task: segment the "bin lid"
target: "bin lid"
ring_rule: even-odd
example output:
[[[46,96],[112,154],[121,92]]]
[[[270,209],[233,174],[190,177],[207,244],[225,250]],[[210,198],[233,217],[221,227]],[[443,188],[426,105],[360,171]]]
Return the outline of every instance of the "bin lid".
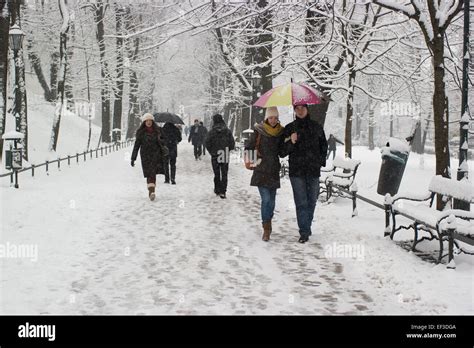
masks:
[[[11,131],[6,133],[5,132],[2,136],[2,139],[9,140],[13,140],[22,139],[24,138],[24,134],[21,133],[16,131]]]
[[[406,140],[402,140],[397,138],[391,137],[390,137],[388,142],[387,145],[392,153],[396,153],[396,152],[404,154],[408,154],[410,151],[410,147]]]

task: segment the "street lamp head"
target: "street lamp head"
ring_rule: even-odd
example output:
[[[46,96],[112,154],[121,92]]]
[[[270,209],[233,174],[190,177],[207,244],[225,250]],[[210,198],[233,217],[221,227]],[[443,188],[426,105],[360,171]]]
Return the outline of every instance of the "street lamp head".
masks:
[[[22,47],[23,39],[25,35],[24,33],[17,24],[14,24],[10,29],[9,31],[10,45],[14,51],[19,51]]]

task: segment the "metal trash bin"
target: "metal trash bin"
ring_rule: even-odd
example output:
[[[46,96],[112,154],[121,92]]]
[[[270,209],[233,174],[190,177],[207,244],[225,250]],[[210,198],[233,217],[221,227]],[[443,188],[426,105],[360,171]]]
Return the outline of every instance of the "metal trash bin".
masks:
[[[409,144],[407,142],[394,138],[390,138],[385,147],[381,149],[382,157],[382,164],[380,170],[377,191],[377,193],[385,196],[388,193],[393,196],[398,192],[404,172],[408,159],[410,148]]]

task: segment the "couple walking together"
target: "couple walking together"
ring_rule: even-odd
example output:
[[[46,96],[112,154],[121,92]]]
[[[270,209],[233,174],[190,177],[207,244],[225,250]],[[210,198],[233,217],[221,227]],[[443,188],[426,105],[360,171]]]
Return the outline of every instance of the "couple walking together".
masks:
[[[325,166],[326,162],[328,145],[323,128],[320,124],[310,118],[308,111],[308,105],[294,105],[295,120],[284,127],[280,126],[278,110],[275,106],[266,109],[265,120],[261,123],[255,125],[254,132],[245,148],[246,157],[251,153],[257,154],[251,157],[256,159],[250,184],[258,188],[261,198],[261,214],[263,230],[262,240],[268,241],[272,232],[272,220],[274,213],[277,189],[280,188],[280,159],[289,155],[289,176],[293,192],[300,237],[298,241],[302,243],[307,242],[312,233],[311,228],[316,204],[319,194],[319,186],[320,168]],[[250,162],[247,157],[246,162]]]

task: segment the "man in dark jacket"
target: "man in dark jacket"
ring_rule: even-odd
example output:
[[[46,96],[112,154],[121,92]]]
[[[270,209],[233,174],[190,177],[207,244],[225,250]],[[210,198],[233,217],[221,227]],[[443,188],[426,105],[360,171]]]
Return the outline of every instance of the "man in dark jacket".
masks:
[[[202,137],[202,132],[201,128],[199,124],[199,120],[195,118],[194,124],[190,129],[189,137],[187,142],[191,142],[194,147],[194,152],[195,160],[199,160],[201,159],[202,149],[202,145],[204,140]]]
[[[168,122],[164,124],[162,129],[164,137],[165,143],[169,150],[169,154],[165,160],[165,183],[170,183],[170,171],[171,173],[171,184],[175,185],[176,183],[175,179],[176,173],[177,146],[177,145],[182,139],[181,132],[173,123]],[[171,166],[171,171],[169,170]]]
[[[328,153],[326,159],[329,159],[331,152],[333,153],[333,157],[332,159],[334,160],[336,153],[336,142],[342,145],[344,145],[345,144],[331,134],[330,135],[327,141],[328,143]]]
[[[202,121],[200,123],[200,130],[202,135],[201,136],[204,141],[205,140],[208,132],[207,128],[204,125]],[[206,155],[206,149],[203,140],[202,148],[202,155]]]
[[[205,145],[211,156],[212,167],[214,172],[214,193],[224,199],[226,198],[227,180],[230,156],[229,152],[235,148],[235,142],[232,133],[226,125],[220,113],[213,116],[213,124],[211,130],[209,131],[205,140]]]
[[[319,195],[319,186],[320,168],[326,165],[327,148],[328,144],[322,126],[315,121],[311,120],[308,111],[307,105],[294,105],[296,119],[285,127],[284,136],[284,154],[289,154],[289,175],[293,191],[300,236],[299,241],[301,244],[307,242],[311,233],[311,227],[317,200]]]

